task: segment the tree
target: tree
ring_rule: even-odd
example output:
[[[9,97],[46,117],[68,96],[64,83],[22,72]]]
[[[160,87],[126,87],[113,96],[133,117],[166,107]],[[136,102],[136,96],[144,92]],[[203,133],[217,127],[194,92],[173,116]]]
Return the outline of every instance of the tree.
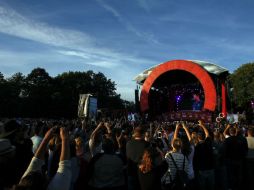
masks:
[[[0,71],[0,114],[1,116],[5,115],[6,101],[7,103],[6,98],[6,97],[8,93],[7,94],[6,83],[6,79],[5,81],[4,76]]]
[[[250,115],[253,111],[251,107],[251,101],[253,101],[254,99],[254,63],[246,63],[248,64],[244,64],[235,71],[234,72],[230,77],[230,81],[232,85],[234,90],[233,89],[235,100],[235,102],[237,106],[243,109],[248,113],[249,117],[251,117]]]
[[[6,82],[5,81],[4,76],[0,71],[0,83]]]
[[[51,100],[51,95],[53,91],[53,84],[52,86],[53,81],[52,76],[51,78],[44,68],[36,68],[31,71],[31,73],[26,77],[25,82],[25,89],[24,94],[27,98],[25,102],[27,105],[27,113],[32,115],[35,116],[37,115],[42,116],[46,116],[50,110]]]
[[[109,79],[102,73],[94,73],[93,71],[81,72],[65,72],[55,77],[51,77],[44,68],[34,68],[26,77],[21,73],[16,73],[6,80],[0,72],[0,115],[8,117],[61,117],[72,118],[77,117],[77,111],[79,100],[79,94],[92,94],[98,98],[98,108],[120,109],[124,108],[124,103],[121,99],[119,94],[116,93],[115,83]]]
[[[21,99],[22,90],[25,86],[25,76],[21,73],[20,72],[13,74],[11,77],[7,78],[6,83],[6,87],[5,89],[7,92],[6,96],[7,100],[5,104],[7,107],[6,111],[4,112],[6,113],[10,116],[14,116],[13,117],[22,115],[22,97]],[[14,109],[9,109],[11,108],[16,108]]]
[[[25,86],[25,76],[21,73],[19,72],[14,74],[9,78],[7,80],[12,89],[12,95],[16,97],[19,96],[22,90]]]
[[[116,88],[115,87],[115,83],[110,80],[106,78],[104,74],[100,72],[95,74],[93,71],[88,71],[86,72],[66,72],[59,75],[55,78],[55,90],[57,91],[57,95],[62,97],[58,101],[54,101],[55,103],[59,102],[58,106],[63,108],[60,110],[65,110],[66,115],[68,112],[68,116],[75,116],[77,113],[78,102],[80,94],[91,94],[98,98],[98,108],[107,108],[118,109],[123,108],[123,104],[121,100],[119,95],[115,92]],[[64,104],[60,105],[60,102],[64,102]]]

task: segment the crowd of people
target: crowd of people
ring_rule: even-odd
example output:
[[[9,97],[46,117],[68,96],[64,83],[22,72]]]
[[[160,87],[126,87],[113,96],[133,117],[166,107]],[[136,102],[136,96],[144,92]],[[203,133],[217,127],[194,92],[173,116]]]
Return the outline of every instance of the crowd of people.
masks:
[[[91,121],[78,119],[74,120],[17,119],[1,119],[0,124],[0,190],[11,189],[17,190],[30,189],[43,190],[47,189],[62,190],[124,190],[185,189],[196,190],[211,189],[254,189],[253,179],[254,175],[254,126],[243,126],[238,123],[217,126],[205,123],[200,120],[195,123],[156,121],[150,122],[142,120],[138,121],[130,121],[124,117],[116,119],[103,119],[99,121]],[[183,185],[179,187],[179,179]]]

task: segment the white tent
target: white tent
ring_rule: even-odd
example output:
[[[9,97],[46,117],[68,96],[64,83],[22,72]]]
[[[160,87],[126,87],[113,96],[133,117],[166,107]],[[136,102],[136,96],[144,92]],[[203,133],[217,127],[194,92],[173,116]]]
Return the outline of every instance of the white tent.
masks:
[[[219,75],[226,72],[229,72],[226,68],[219,66],[215,64],[204,61],[196,60],[189,60],[187,61],[191,61],[201,66],[202,67],[208,72],[212,74]],[[153,69],[162,64],[164,63],[161,63],[145,70],[134,78],[135,81],[139,84],[143,84],[146,78],[149,76]]]

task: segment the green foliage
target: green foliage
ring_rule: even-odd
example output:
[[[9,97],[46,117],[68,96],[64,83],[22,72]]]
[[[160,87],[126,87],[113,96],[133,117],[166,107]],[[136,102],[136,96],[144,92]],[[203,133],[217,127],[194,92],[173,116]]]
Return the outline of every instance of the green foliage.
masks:
[[[4,76],[0,71],[0,83],[4,83],[5,79],[4,81]]]
[[[230,81],[233,87],[233,102],[239,111],[240,110],[244,110],[246,114],[246,118],[247,122],[253,122],[253,117],[254,117],[253,113],[253,109],[251,103],[254,99],[254,63],[246,63],[248,64],[244,64],[235,71],[234,72],[230,77]]]
[[[250,105],[250,101],[254,99],[254,63],[246,63],[248,64],[244,64],[235,71],[234,72],[230,77],[230,80],[234,89],[234,94],[237,106],[242,107],[246,107],[249,103]]]
[[[120,109],[124,108],[123,100],[121,100],[120,95],[116,93],[116,84],[109,79],[102,73],[94,73],[93,71],[81,72],[72,72],[72,71],[63,73],[55,77],[51,77],[44,68],[35,68],[26,77],[21,73],[16,73],[5,81],[3,74],[0,73],[0,89],[1,87],[0,96],[1,99],[0,104],[0,116],[13,117],[65,117],[72,118],[77,116],[77,110],[79,98],[79,94],[85,94],[87,93],[92,94],[98,98],[98,107],[101,108]]]

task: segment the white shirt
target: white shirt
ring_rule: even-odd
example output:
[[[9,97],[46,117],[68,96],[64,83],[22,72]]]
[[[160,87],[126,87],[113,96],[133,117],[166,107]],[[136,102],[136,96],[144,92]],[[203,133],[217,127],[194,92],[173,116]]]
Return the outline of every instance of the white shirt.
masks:
[[[250,149],[254,149],[254,137],[246,137],[248,145],[249,150]]]
[[[59,161],[59,166],[57,172],[49,184],[47,189],[50,190],[69,190],[70,188],[72,174],[71,171],[71,161],[69,160]],[[44,160],[39,159],[35,157],[33,157],[27,169],[21,179],[28,175],[30,172],[37,171],[41,171],[41,168],[44,164]]]
[[[248,145],[248,150],[249,148],[247,157],[250,158],[254,158],[254,137],[246,137]]]
[[[35,153],[43,139],[42,137],[35,135],[32,137],[31,138],[33,145],[32,150],[34,154],[35,154]]]

